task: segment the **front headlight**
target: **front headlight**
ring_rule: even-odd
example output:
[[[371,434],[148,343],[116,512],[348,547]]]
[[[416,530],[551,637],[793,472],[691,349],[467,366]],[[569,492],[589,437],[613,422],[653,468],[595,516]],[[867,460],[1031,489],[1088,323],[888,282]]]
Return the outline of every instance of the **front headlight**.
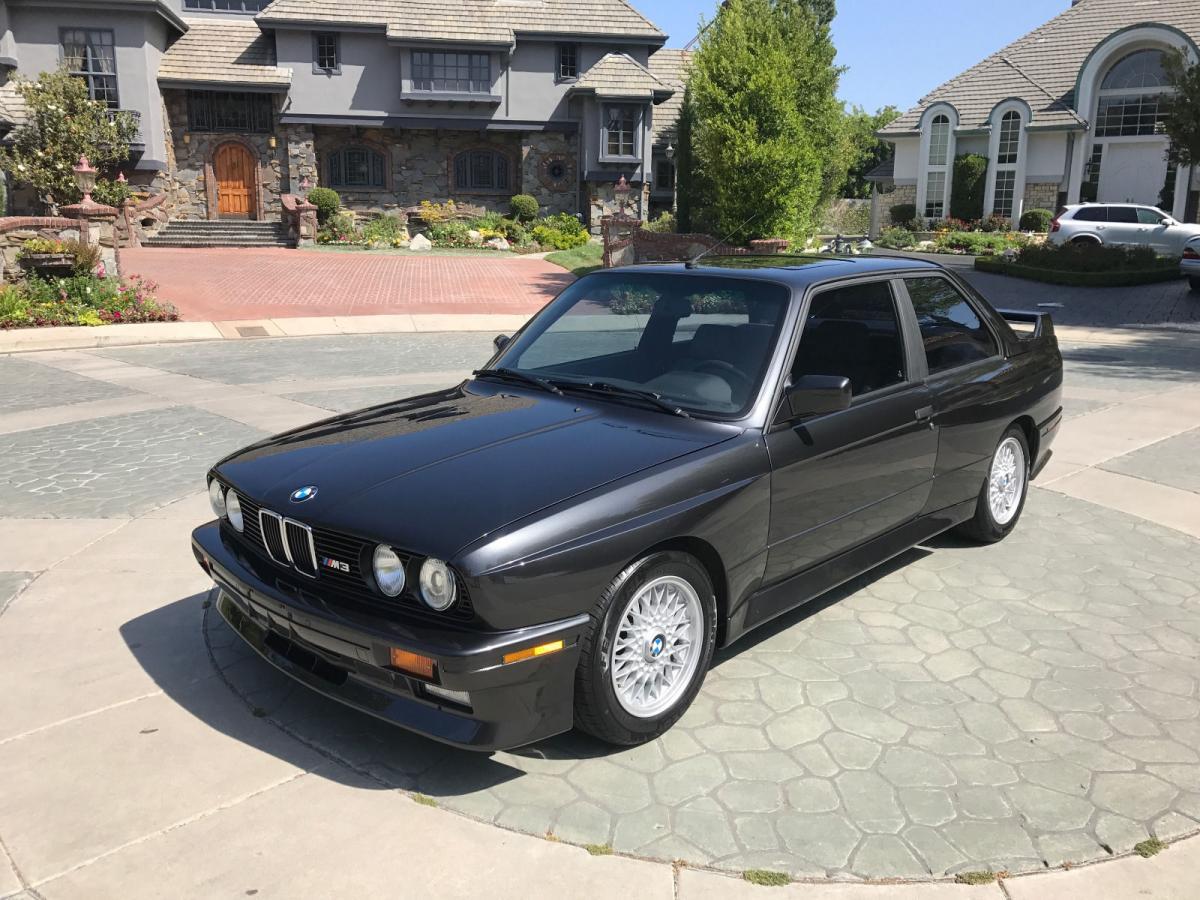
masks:
[[[208,492],[211,506],[214,513],[218,518],[224,518],[227,514],[227,508],[225,491],[222,485],[214,478],[209,484]]]
[[[456,579],[446,563],[438,559],[430,558],[425,561],[420,572],[420,584],[422,600],[434,611],[445,611],[453,605],[456,599]]]
[[[242,533],[244,529],[244,519],[239,497],[234,490],[229,490],[225,496],[226,507],[229,522],[238,533]]]
[[[404,591],[406,580],[403,562],[393,549],[385,545],[380,545],[374,550],[373,563],[373,571],[376,583],[382,592],[389,597],[397,597]]]

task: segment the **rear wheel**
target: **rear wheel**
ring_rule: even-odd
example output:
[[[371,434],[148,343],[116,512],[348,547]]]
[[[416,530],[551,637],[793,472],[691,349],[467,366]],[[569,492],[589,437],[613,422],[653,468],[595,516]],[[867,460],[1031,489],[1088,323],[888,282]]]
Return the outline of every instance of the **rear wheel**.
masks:
[[[716,608],[713,587],[705,569],[692,557],[675,551],[652,554],[622,572],[607,589],[592,614],[592,624],[582,642],[581,656],[576,676],[575,721],[578,728],[612,744],[633,745],[652,740],[668,730],[686,711],[700,689],[715,650]]]
[[[974,517],[960,527],[961,532],[974,539],[986,543],[998,542],[1014,530],[1022,512],[1028,490],[1030,469],[1029,449],[1024,430],[1013,424],[1003,435],[994,452],[987,475],[981,488]]]

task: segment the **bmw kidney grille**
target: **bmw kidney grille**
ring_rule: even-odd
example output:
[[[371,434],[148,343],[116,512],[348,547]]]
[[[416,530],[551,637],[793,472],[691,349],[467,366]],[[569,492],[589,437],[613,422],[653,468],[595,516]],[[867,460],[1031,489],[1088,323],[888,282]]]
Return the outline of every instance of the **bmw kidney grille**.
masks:
[[[317,578],[317,559],[312,529],[308,526],[294,520],[285,518],[270,510],[259,509],[259,522],[264,545],[272,559],[279,564],[290,566],[300,573],[311,578]]]

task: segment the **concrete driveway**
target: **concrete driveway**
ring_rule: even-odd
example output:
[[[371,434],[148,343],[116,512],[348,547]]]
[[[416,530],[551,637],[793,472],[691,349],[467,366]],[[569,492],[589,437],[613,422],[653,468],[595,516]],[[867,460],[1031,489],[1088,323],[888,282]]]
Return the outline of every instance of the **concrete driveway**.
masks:
[[[209,517],[202,477],[215,458],[257,437],[343,410],[452,383],[489,354],[491,334],[379,335],[218,342],[0,356],[0,868],[0,894],[32,898],[206,896],[654,897],[756,897],[761,890],[725,876],[760,867],[820,881],[780,892],[806,898],[944,898],[1193,897],[1200,844],[1188,840],[1152,861],[1134,858],[977,889],[946,885],[823,887],[827,879],[927,880],[985,868],[1025,874],[1123,856],[1149,836],[1180,841],[1200,827],[1200,340],[1164,332],[1064,333],[1069,422],[1013,540],[984,549],[941,538],[769,629],[720,659],[693,710],[659,742],[619,753],[571,734],[519,752],[468,756],[408,735],[293,686],[246,650],[213,613],[209,583],[192,560],[187,533]]]
[[[141,248],[122,251],[121,264],[125,275],[139,274],[160,284],[159,297],[175,304],[186,321],[223,321],[290,317],[450,313],[535,313],[574,279],[564,270],[540,258],[459,254],[426,255],[323,250],[251,249],[175,249]]]

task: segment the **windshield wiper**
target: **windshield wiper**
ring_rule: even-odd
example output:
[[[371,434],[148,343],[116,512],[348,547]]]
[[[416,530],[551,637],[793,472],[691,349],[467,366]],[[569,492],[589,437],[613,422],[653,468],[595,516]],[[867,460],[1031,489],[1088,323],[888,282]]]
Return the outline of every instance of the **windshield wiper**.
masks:
[[[590,391],[610,395],[645,401],[673,415],[686,418],[692,418],[687,412],[669,401],[664,399],[662,395],[651,391],[632,388],[601,381],[595,382],[578,382],[560,379],[556,383],[571,390]]]
[[[479,378],[493,378],[520,382],[562,396],[564,391],[547,379],[507,368],[500,368],[488,369],[484,368],[473,372],[473,376]]]

